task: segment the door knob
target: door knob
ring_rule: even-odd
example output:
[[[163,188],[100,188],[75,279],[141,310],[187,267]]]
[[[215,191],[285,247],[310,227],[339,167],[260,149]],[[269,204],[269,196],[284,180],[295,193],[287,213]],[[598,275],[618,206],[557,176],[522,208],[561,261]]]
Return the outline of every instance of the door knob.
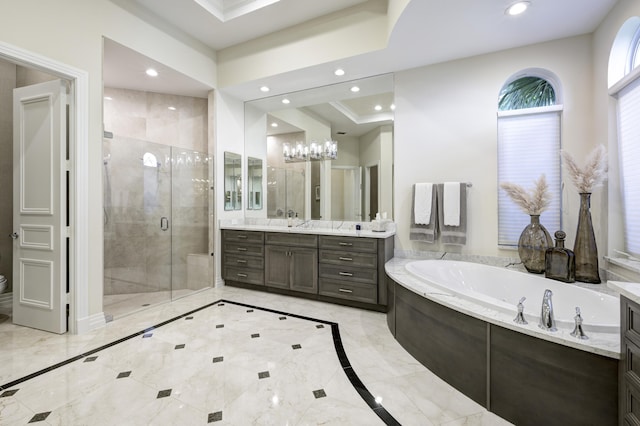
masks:
[[[9,233],[9,237],[11,237],[13,239],[18,239],[19,235],[18,233],[14,232],[10,234]]]

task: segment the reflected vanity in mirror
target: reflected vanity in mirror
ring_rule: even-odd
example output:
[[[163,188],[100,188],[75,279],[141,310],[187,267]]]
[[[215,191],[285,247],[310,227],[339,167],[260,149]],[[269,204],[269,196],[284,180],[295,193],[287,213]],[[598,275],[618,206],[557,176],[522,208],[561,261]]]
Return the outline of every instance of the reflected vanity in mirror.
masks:
[[[254,157],[266,158],[266,193],[261,194],[259,205],[255,199],[247,201],[248,209],[259,209],[264,204],[263,217],[284,219],[291,215],[307,220],[370,221],[379,212],[387,212],[388,217],[392,218],[393,158],[393,76],[389,74],[245,102],[245,152]],[[246,191],[251,192],[251,182],[249,177]]]
[[[262,159],[252,157],[248,157],[247,166],[247,210],[262,210],[263,188],[263,163]]]
[[[242,202],[242,174],[241,157],[239,154],[228,152],[224,152],[224,210],[241,210]]]

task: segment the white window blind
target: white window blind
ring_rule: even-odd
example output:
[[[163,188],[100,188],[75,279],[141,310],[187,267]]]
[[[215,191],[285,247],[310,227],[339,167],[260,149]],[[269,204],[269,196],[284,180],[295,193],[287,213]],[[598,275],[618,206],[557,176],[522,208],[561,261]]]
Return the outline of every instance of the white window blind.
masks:
[[[618,93],[618,132],[621,166],[622,172],[623,204],[625,228],[625,250],[635,255],[640,255],[640,78],[637,78]]]
[[[516,114],[512,112],[498,116],[498,184],[505,182],[515,183],[529,190],[534,187],[534,183],[541,174],[545,174],[551,196],[551,204],[540,217],[541,222],[551,235],[557,230],[561,229],[561,207],[560,144],[561,108],[555,107],[553,111],[534,113]],[[498,244],[502,246],[517,246],[518,240],[523,230],[530,222],[530,217],[517,206],[503,190],[499,187],[498,202]]]

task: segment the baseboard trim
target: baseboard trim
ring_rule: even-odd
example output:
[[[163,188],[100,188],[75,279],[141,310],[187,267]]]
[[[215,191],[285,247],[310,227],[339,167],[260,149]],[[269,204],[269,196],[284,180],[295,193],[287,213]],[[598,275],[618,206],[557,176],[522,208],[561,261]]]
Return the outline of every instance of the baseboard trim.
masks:
[[[106,324],[106,319],[104,313],[100,312],[83,318],[79,318],[77,324],[77,334],[81,334],[104,327]]]

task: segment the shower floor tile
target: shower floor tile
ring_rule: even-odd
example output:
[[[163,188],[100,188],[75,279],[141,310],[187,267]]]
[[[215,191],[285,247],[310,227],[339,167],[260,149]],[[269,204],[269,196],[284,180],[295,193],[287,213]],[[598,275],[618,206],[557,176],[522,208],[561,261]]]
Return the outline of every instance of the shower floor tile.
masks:
[[[0,328],[0,424],[26,424],[38,415],[38,424],[142,425],[147,424],[324,424],[509,425],[434,376],[402,349],[388,331],[384,314],[311,301],[224,287],[209,290],[124,317],[85,335],[54,335],[4,323]],[[345,371],[353,369],[369,392],[369,405],[350,381]],[[339,359],[334,344],[337,332],[349,359]],[[20,379],[65,360],[72,361],[24,380]],[[386,423],[370,406],[383,407],[388,414]]]

